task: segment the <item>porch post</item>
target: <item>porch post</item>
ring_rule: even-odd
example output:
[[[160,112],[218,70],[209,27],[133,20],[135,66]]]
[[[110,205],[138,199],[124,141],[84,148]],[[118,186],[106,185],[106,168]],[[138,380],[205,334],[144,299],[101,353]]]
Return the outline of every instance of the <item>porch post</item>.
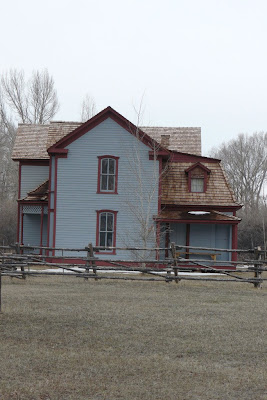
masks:
[[[42,204],[41,209],[41,222],[40,226],[41,224],[40,230],[41,228],[40,235],[40,247],[42,247],[43,239],[43,217],[44,211],[44,207]],[[40,255],[44,254],[43,253],[43,251],[41,248],[40,250]]]
[[[159,249],[160,245],[160,223],[158,220],[156,223],[156,245]],[[157,249],[156,254],[156,260],[159,260],[159,252]]]
[[[190,246],[190,224],[186,224],[186,246]],[[185,254],[186,252],[185,258],[188,259],[189,259],[189,255],[190,249],[186,249]]]
[[[232,227],[232,249],[237,249],[237,224],[233,224]],[[232,261],[237,261],[237,254],[236,252],[232,252],[232,258],[231,256]]]
[[[21,242],[20,242],[23,246],[23,221],[24,217],[23,208],[21,211]]]

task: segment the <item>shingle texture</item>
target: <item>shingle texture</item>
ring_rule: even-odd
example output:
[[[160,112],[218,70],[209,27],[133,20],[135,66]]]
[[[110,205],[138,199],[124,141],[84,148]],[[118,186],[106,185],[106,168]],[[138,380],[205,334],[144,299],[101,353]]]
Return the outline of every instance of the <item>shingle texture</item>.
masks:
[[[49,159],[47,149],[81,125],[81,122],[70,122],[56,121],[46,125],[41,125],[19,124],[12,156],[13,159]],[[196,155],[201,155],[201,128],[178,128],[156,127],[142,127],[141,129],[159,143],[171,150],[188,153]]]
[[[188,176],[185,171],[194,163],[186,162],[169,163],[165,168],[165,172],[162,177],[162,195],[161,200],[162,204],[168,204],[190,206],[194,205],[211,206],[236,206],[237,204],[233,193],[229,185],[221,165],[219,161],[217,161],[207,163],[203,162],[203,165],[210,169],[210,174],[208,174],[207,191],[204,193],[190,193],[188,187]]]
[[[55,121],[50,123],[48,134],[47,143],[47,149],[53,145],[65,136],[74,130],[82,124],[81,122],[69,122]]]
[[[19,124],[16,137],[15,144],[13,149],[12,158],[15,159],[49,159],[49,156],[47,152],[47,149],[58,141],[63,137],[81,125],[81,122],[52,122],[46,125],[41,125]]]
[[[166,136],[169,136],[169,143],[166,147],[170,150],[192,154],[197,155],[201,155],[201,127],[141,127],[141,129],[159,143],[165,146],[165,140]]]
[[[35,188],[35,189],[30,192],[28,192],[27,196],[22,200],[27,201],[48,201],[48,193],[49,185],[49,181],[48,179],[46,180]]]
[[[47,141],[48,135],[49,125],[37,125],[19,124],[16,138],[13,150],[12,159],[49,159],[47,152]]]

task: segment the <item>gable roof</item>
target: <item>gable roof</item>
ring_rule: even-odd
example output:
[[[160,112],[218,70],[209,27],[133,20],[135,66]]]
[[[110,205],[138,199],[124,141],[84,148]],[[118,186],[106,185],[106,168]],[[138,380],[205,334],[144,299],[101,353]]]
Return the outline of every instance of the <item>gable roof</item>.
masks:
[[[186,169],[185,172],[188,173],[197,168],[197,169],[201,169],[205,171],[205,172],[209,174],[211,172],[209,168],[206,167],[206,166],[199,162],[197,162]]]
[[[132,133],[136,132],[137,127],[110,107],[108,107],[85,123],[79,122],[53,121],[45,125],[23,124],[19,124],[12,155],[13,160],[45,160],[50,158],[47,150],[53,146],[61,146],[84,132],[88,131],[88,127],[93,127],[95,124],[100,123],[102,118],[107,118],[112,115],[124,128]],[[161,135],[170,135],[169,144],[162,146],[167,150],[183,152],[196,155],[201,154],[201,132],[200,128],[174,128],[152,127],[139,127],[139,133],[142,138],[148,142],[156,143],[157,147],[161,144]]]
[[[159,150],[167,150],[164,148],[151,137],[144,132],[138,127],[133,124],[110,106],[100,112],[68,134],[61,139],[56,143],[47,149],[48,153],[53,153],[57,151],[57,149],[62,149],[69,145],[74,141],[85,134],[99,124],[109,118],[110,118],[120,125],[123,128],[136,137],[138,135],[139,139],[146,145],[153,149],[155,147]]]

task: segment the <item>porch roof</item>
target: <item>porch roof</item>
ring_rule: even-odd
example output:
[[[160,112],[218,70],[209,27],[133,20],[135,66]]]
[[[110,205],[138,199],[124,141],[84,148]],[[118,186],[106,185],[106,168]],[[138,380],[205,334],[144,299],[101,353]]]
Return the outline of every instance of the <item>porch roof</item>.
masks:
[[[20,201],[33,202],[41,201],[42,202],[47,202],[48,200],[48,194],[49,184],[49,180],[47,179],[33,190],[29,192],[28,193],[26,197],[22,199],[20,199]]]
[[[208,212],[204,211],[195,211],[181,210],[177,211],[169,210],[163,210],[160,214],[154,217],[157,221],[168,222],[174,221],[180,222],[182,221],[190,223],[195,222],[228,223],[237,223],[241,221],[241,219],[237,217],[226,214],[218,211],[212,210]]]

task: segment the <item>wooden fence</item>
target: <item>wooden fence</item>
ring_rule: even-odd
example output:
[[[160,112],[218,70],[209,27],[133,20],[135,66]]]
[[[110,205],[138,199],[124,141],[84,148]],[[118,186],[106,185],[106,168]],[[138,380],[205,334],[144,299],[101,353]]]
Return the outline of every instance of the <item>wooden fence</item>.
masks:
[[[168,248],[110,247],[97,247],[90,244],[83,248],[58,248],[20,245],[17,243],[11,246],[0,246],[0,312],[1,310],[1,284],[3,275],[19,279],[24,279],[28,276],[45,276],[54,275],[74,276],[88,280],[93,279],[97,280],[104,279],[155,281],[164,281],[168,283],[173,281],[177,283],[182,280],[229,282],[240,282],[253,284],[255,288],[260,288],[266,279],[261,274],[267,270],[265,253],[260,247],[246,250],[236,250],[212,248],[204,248],[178,245],[174,243]],[[189,257],[193,255],[215,255],[222,252],[229,253],[235,252],[249,257],[241,261],[221,261],[213,257],[211,261]],[[124,259],[101,258],[99,251],[114,251],[112,250],[130,252],[135,255],[132,260]],[[154,258],[143,259],[145,253],[154,254]],[[203,272],[203,274],[182,275],[186,272]],[[61,255],[53,255],[52,263],[50,253],[55,251]],[[79,253],[79,256],[64,255],[67,253]],[[58,260],[64,258],[64,262],[54,262]],[[33,254],[34,250],[42,254]],[[158,256],[163,253],[164,259]],[[234,266],[236,270],[229,270]],[[205,275],[208,271],[211,275]],[[185,253],[185,257],[180,256]]]

